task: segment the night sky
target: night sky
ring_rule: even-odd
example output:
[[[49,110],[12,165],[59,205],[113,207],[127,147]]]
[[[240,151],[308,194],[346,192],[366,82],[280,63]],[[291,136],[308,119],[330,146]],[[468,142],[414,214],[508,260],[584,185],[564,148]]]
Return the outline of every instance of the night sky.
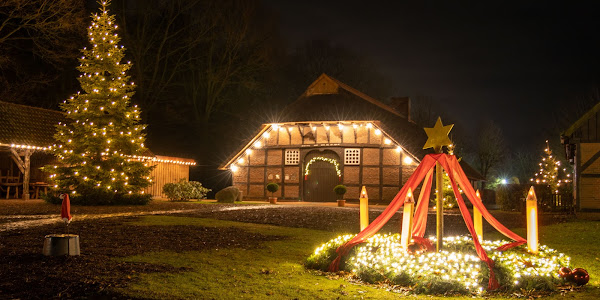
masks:
[[[491,119],[502,128],[509,146],[515,148],[535,146],[539,149],[546,138],[557,139],[554,113],[561,113],[561,108],[590,93],[599,84],[600,50],[600,1],[400,1],[296,1],[265,0],[264,4],[280,17],[281,34],[291,48],[311,39],[328,39],[370,59],[382,73],[393,81],[395,96],[409,96],[414,99],[418,95],[431,97],[437,106],[459,121],[456,126],[465,126],[465,134],[475,137],[476,129],[483,119]]]

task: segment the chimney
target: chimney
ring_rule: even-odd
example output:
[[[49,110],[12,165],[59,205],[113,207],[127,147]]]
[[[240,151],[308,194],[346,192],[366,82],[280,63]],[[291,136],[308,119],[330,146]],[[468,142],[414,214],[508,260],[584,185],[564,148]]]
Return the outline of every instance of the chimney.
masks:
[[[393,108],[395,110],[400,114],[406,117],[407,120],[410,121],[410,98],[408,97],[392,97],[390,100],[389,106]]]

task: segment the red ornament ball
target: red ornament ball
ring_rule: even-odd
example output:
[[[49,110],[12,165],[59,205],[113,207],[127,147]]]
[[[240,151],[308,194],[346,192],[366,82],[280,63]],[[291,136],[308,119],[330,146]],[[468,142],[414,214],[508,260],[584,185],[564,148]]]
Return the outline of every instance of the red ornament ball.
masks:
[[[559,276],[559,277],[568,279],[571,275],[571,269],[567,267],[561,267],[558,272]]]
[[[407,250],[407,251],[409,254],[418,255],[427,251],[427,247],[425,245],[418,243],[412,243],[408,245]]]
[[[572,282],[580,286],[587,284],[589,281],[589,275],[587,271],[585,269],[581,268],[576,268],[571,272],[572,278]]]

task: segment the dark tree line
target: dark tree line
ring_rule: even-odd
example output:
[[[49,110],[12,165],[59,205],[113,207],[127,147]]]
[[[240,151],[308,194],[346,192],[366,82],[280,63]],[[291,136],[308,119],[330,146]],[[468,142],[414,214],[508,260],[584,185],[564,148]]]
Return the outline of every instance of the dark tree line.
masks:
[[[260,123],[280,121],[277,113],[286,105],[293,101],[322,73],[326,73],[365,93],[383,101],[394,95],[392,82],[379,72],[368,58],[353,52],[343,45],[327,40],[311,40],[299,45],[287,45],[279,31],[278,16],[262,5],[260,1],[212,0],[172,0],[168,1],[114,0],[110,9],[116,16],[127,59],[133,62],[131,74],[138,88],[132,100],[142,108],[143,122],[148,124],[147,143],[154,153],[195,158],[201,167],[193,169],[192,177],[210,186],[228,179],[212,171],[246,139],[251,137]],[[0,4],[0,100],[54,109],[69,95],[80,89],[76,80],[77,57],[81,55],[78,49],[86,43],[85,30],[90,13],[97,9],[96,2],[73,0],[4,0]],[[456,144],[455,153],[464,158],[490,180],[508,174],[525,181],[535,169],[536,155],[506,148],[501,130],[492,122],[483,123],[476,137],[467,136],[460,121],[435,110],[434,100],[424,95],[413,98],[412,119],[422,127],[431,127],[440,114],[445,123],[456,123],[451,137]],[[569,107],[575,112],[557,115],[557,128],[576,119],[588,107],[598,101],[595,94],[578,101],[582,105]],[[551,145],[554,150],[561,145]]]
[[[253,134],[253,128],[262,123],[278,121],[277,112],[300,95],[309,84],[324,72],[368,94],[384,99],[390,96],[391,85],[371,64],[368,59],[330,41],[317,40],[293,47],[286,45],[278,30],[277,16],[264,7],[259,1],[209,0],[176,0],[166,1],[114,0],[110,8],[117,18],[118,30],[126,49],[126,58],[133,63],[131,75],[138,88],[132,100],[142,108],[143,122],[148,124],[147,146],[156,153],[194,158],[201,165],[192,176],[209,184],[225,179],[212,171],[245,139]],[[74,0],[37,0],[29,1],[7,0],[0,5],[0,70],[1,100],[55,109],[68,95],[80,89],[76,80],[77,57],[81,55],[78,49],[85,44],[85,30],[90,13],[97,9],[97,3]]]

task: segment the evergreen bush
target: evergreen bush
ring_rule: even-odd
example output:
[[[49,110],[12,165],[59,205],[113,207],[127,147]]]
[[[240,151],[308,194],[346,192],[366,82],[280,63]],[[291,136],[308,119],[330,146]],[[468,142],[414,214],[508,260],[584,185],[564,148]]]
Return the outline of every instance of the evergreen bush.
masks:
[[[276,183],[272,182],[267,184],[266,188],[271,194],[272,197],[273,195],[273,193],[277,192],[279,188],[279,185]]]
[[[152,201],[152,195],[148,194],[125,194],[113,193],[109,191],[95,190],[89,190],[91,191],[81,194],[79,193],[69,198],[71,204],[74,205],[92,206],[103,205],[145,205]],[[61,204],[62,200],[57,196],[49,193],[43,195],[42,198],[47,202],[53,204]]]
[[[212,190],[204,187],[203,187],[201,183],[196,181],[188,181],[185,179],[180,179],[180,181],[176,183],[168,183],[163,186],[163,192],[167,197],[171,201],[188,201],[191,199],[205,199],[207,193]]]
[[[496,204],[498,204],[502,210],[510,211],[511,210],[520,210],[522,203],[522,198],[525,198],[527,193],[527,186],[518,184],[507,184],[505,185],[499,185],[496,190]]]
[[[343,185],[339,184],[341,185],[336,185],[333,189],[333,190],[338,197],[338,199],[343,199],[343,195],[347,192],[347,189],[345,185]]]
[[[233,186],[229,186],[221,190],[215,194],[215,199],[220,203],[233,203],[236,201],[240,201],[242,200],[241,193],[237,187]]]

